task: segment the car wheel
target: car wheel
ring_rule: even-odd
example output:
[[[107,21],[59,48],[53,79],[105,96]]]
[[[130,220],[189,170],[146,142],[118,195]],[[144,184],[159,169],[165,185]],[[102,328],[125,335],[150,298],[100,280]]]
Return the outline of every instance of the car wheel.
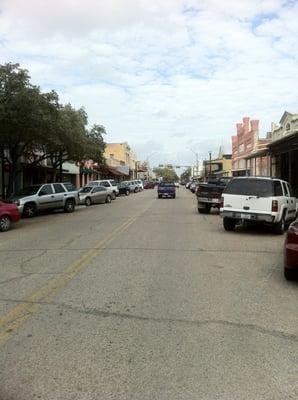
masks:
[[[130,191],[128,190],[126,190],[125,193],[126,196],[129,196],[130,195]]]
[[[0,218],[0,231],[3,232],[8,231],[11,227],[11,218],[10,220],[9,216],[5,215],[1,217]]]
[[[134,193],[137,193],[138,192],[138,188],[135,188],[134,191]]]
[[[205,208],[198,208],[198,212],[201,214],[207,213],[206,212]]]
[[[226,217],[224,217],[223,222],[224,229],[227,231],[233,231],[235,229],[236,223],[237,221],[234,219]]]
[[[284,275],[285,279],[290,281],[298,279],[298,275],[297,271],[292,269],[284,268]]]
[[[160,195],[158,195],[158,199],[161,199],[162,196]]]
[[[73,199],[69,199],[65,201],[64,211],[67,213],[72,213],[74,211],[75,207],[75,203]]]
[[[285,220],[285,219],[284,215],[283,215],[280,221],[274,225],[274,232],[277,234],[282,235],[284,233],[286,225]]]
[[[114,200],[116,199],[116,195],[114,191],[111,196],[111,199]]]
[[[106,203],[111,203],[112,200],[110,195],[107,195],[106,199]]]
[[[177,198],[176,197],[176,195],[173,195],[173,199]]]
[[[23,215],[28,218],[31,218],[35,216],[36,214],[36,205],[33,203],[27,203],[29,204],[25,204],[23,211]]]
[[[92,202],[90,197],[87,197],[85,200],[85,205],[87,206],[91,206]]]

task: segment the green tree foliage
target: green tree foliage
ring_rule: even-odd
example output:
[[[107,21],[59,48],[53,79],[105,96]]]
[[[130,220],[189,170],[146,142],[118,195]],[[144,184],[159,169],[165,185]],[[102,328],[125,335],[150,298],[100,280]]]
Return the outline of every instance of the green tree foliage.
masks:
[[[188,182],[190,180],[191,174],[191,170],[192,169],[188,168],[181,174],[180,179],[180,180],[184,182]]]
[[[158,178],[162,178],[165,181],[171,182],[178,181],[179,178],[174,170],[169,168],[156,168],[153,170],[156,175]]]
[[[77,110],[69,104],[65,105],[59,104],[59,98],[56,92],[42,93],[39,87],[31,84],[29,74],[27,70],[20,68],[19,64],[9,64],[0,65],[0,161],[10,166],[8,195],[14,190],[16,180],[22,169],[22,163],[37,165],[43,160],[49,159],[54,170],[59,173],[59,178],[62,178],[62,164],[67,161],[81,161],[85,159],[92,159],[99,164],[103,164],[103,154],[105,147],[103,136],[106,132],[102,125],[94,125],[89,131],[87,127],[88,121],[87,114],[83,108]]]

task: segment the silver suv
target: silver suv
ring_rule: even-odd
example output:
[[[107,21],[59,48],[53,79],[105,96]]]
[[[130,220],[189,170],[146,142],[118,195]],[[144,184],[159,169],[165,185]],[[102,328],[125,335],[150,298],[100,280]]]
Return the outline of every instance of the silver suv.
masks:
[[[78,191],[72,189],[62,183],[49,183],[45,184],[33,185],[24,188],[11,197],[10,201],[16,203],[21,214],[28,218],[35,216],[37,212],[43,210],[64,209],[64,211],[69,213],[74,211],[75,207],[79,202]]]

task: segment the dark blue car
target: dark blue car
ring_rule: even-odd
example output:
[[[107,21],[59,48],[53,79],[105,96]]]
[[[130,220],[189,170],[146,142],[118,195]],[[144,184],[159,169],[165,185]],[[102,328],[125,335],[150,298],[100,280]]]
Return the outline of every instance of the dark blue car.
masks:
[[[174,183],[172,182],[160,182],[158,186],[158,198],[167,197],[176,198],[176,188]]]

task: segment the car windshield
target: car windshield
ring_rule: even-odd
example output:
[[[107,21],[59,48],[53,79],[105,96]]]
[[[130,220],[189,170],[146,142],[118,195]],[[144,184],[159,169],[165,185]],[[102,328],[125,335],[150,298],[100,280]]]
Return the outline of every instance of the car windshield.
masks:
[[[17,192],[16,193],[17,196],[28,196],[33,195],[37,193],[41,186],[42,185],[34,185],[32,186],[24,187],[24,188]]]
[[[110,181],[111,185],[113,186],[117,186],[117,182],[113,181]]]
[[[274,195],[274,189],[272,180],[260,179],[251,179],[234,179],[230,181],[225,190],[224,193],[228,194],[239,195],[245,195],[261,197],[270,197]]]
[[[81,193],[88,193],[94,188],[90,187],[85,187],[81,189],[80,192]]]
[[[175,187],[175,184],[171,182],[162,182],[158,185],[161,187]]]

